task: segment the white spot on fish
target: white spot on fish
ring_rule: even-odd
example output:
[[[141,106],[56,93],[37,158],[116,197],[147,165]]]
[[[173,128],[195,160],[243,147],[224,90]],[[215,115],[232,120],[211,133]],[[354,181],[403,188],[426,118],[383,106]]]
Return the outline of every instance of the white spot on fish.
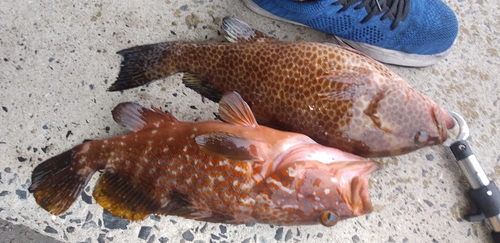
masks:
[[[103,142],[104,144],[108,144],[109,143],[108,139],[104,139]]]
[[[286,204],[281,207],[284,209],[297,209],[300,207],[298,205],[294,205]]]
[[[167,206],[167,204],[171,201],[167,199],[168,198],[163,197],[161,198],[160,199],[160,203],[162,208],[166,206]]]
[[[290,194],[292,194],[296,191],[289,188],[283,186],[282,183],[270,177],[269,176],[266,180],[266,183],[271,184],[271,183],[276,185],[281,190]]]
[[[169,141],[173,141],[175,139],[172,137],[170,137],[166,140]]]
[[[135,172],[135,176],[138,177],[139,177],[139,176],[141,173],[143,169],[142,165],[141,167],[138,168]]]
[[[247,171],[245,169],[238,166],[236,166],[235,165],[234,170],[242,173],[245,173]]]
[[[165,153],[169,151],[169,149],[170,148],[167,147],[163,148],[162,152],[163,150],[163,153]]]
[[[151,175],[154,174],[156,172],[156,168],[154,167],[153,167],[147,172]]]
[[[219,165],[218,163],[219,166],[224,166],[229,165],[229,161],[226,159],[227,160],[223,160],[219,161]]]
[[[90,167],[86,166],[84,167],[83,168],[78,170],[77,173],[78,175],[84,177],[82,176],[86,176],[90,174],[91,172],[92,174],[92,169]]]
[[[197,132],[198,130],[195,126],[193,129],[193,132]]]
[[[122,142],[120,142],[121,147],[122,146],[126,146],[126,143]]]
[[[255,204],[255,200],[252,198],[249,197],[245,198],[241,198],[240,201],[241,202],[244,204],[249,205],[253,205]]]
[[[85,143],[81,145],[81,149],[75,154],[77,155],[82,153],[84,154],[88,152],[90,148],[90,145],[88,141],[87,143]]]
[[[183,152],[187,152],[187,146],[184,146],[183,148]]]
[[[338,179],[334,177],[331,177],[330,180],[334,183],[338,183]]]
[[[161,176],[157,178],[155,185],[156,187],[160,187],[165,186],[166,182],[166,178],[165,176]]]
[[[114,172],[116,168],[116,165],[113,163],[108,163],[106,167],[106,170],[109,170],[110,172]]]
[[[157,133],[157,130],[153,130],[152,129],[151,134],[153,134],[153,135]],[[155,123],[155,125],[156,125],[156,124]],[[157,127],[158,127],[158,126],[157,125]]]
[[[325,195],[328,195],[330,193],[330,189],[327,188],[325,189],[324,190]]]
[[[246,184],[243,184],[239,187],[243,190],[247,190],[252,188],[253,186],[253,185],[249,183],[244,183]]]

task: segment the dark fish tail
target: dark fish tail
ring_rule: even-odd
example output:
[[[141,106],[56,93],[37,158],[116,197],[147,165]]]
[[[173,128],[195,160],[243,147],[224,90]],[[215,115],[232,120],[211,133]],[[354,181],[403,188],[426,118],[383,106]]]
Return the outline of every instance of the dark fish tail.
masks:
[[[107,91],[119,91],[129,89],[147,84],[148,83],[157,79],[165,77],[173,73],[175,70],[169,71],[167,66],[165,66],[164,59],[170,56],[169,53],[171,52],[172,42],[166,42],[162,43],[138,46],[122,50],[116,53],[123,57],[118,78],[110,87]]]
[[[34,170],[32,176],[32,183],[29,189],[30,192],[33,193],[37,203],[43,208],[53,214],[58,215],[66,211],[73,203],[80,194],[96,170],[104,166],[90,166],[90,163],[81,160],[90,160],[78,153],[84,149],[88,149],[89,143],[85,143],[54,157],[38,165]]]

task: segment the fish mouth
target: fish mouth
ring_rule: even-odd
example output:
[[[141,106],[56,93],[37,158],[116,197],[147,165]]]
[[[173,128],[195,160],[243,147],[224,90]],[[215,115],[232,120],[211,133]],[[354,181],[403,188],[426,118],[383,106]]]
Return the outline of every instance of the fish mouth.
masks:
[[[368,182],[367,178],[361,177],[354,177],[351,183],[351,197],[352,195],[351,207],[353,215],[358,216],[370,213],[373,211],[373,208],[369,193]]]
[[[353,215],[358,216],[373,212],[373,208],[369,193],[369,189],[368,180],[365,176],[378,169],[379,169],[379,163],[370,161],[373,162],[368,166],[364,167],[362,171],[358,171],[359,175],[355,176],[351,179],[350,192],[350,199],[345,198],[345,200],[349,205],[351,209]]]
[[[447,129],[451,129],[454,128],[455,124],[456,124],[455,120],[447,110],[441,109],[442,114],[444,118],[445,124]]]
[[[455,126],[455,120],[448,111],[447,111],[438,105],[436,103],[433,108],[433,114],[435,121],[435,123],[437,126],[439,136],[435,140],[434,138],[433,144],[440,144],[446,140],[448,136],[448,130],[454,128]]]

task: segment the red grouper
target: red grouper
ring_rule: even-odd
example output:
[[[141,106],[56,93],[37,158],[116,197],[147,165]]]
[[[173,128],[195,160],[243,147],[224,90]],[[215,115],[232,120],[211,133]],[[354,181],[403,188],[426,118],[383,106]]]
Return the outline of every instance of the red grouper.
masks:
[[[223,96],[220,102],[220,115],[227,123],[216,121],[194,122],[182,122],[156,108],[148,109],[134,103],[122,103],[113,110],[113,119],[134,133],[118,137],[84,143],[45,161],[34,169],[30,190],[41,207],[56,215],[63,213],[72,205],[96,170],[104,170],[93,193],[95,200],[114,215],[131,220],[142,220],[150,214],[174,215],[197,220],[235,224],[256,222],[281,225],[321,224],[331,227],[340,220],[372,212],[367,175],[379,167],[378,163],[332,148],[318,144],[305,135],[281,131],[258,125],[250,109],[237,93],[233,92]]]
[[[380,63],[352,49],[335,45],[310,42],[284,42],[268,37],[244,23],[233,18],[223,18],[222,28],[227,34],[227,39],[233,42],[207,43],[177,42],[168,42],[134,47],[118,52],[123,58],[117,80],[108,90],[118,91],[136,87],[178,72],[184,72],[183,84],[217,103],[224,92],[236,91],[249,103],[259,124],[283,130],[305,134],[321,144],[366,157],[392,156],[407,153],[428,145],[442,144],[447,138],[447,129],[454,127],[454,120],[444,109],[426,96],[410,87],[402,78]]]

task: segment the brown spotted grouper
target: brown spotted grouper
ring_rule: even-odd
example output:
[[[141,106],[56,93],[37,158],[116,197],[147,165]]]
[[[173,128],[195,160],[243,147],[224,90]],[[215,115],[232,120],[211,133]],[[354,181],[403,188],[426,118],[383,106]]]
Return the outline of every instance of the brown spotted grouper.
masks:
[[[168,42],[135,47],[118,52],[123,58],[117,81],[108,89],[112,92],[136,87],[178,72],[185,72],[183,81],[186,86],[217,102],[223,92],[236,91],[249,103],[259,123],[279,129],[305,134],[321,144],[363,156],[371,157],[397,155],[413,151],[424,146],[439,144],[446,140],[448,129],[453,127],[455,121],[443,108],[426,96],[410,87],[402,78],[380,63],[354,50],[339,46],[309,42],[285,42],[267,37],[262,33],[251,28],[246,24],[233,18],[224,18],[222,26],[231,42],[213,43]]]

